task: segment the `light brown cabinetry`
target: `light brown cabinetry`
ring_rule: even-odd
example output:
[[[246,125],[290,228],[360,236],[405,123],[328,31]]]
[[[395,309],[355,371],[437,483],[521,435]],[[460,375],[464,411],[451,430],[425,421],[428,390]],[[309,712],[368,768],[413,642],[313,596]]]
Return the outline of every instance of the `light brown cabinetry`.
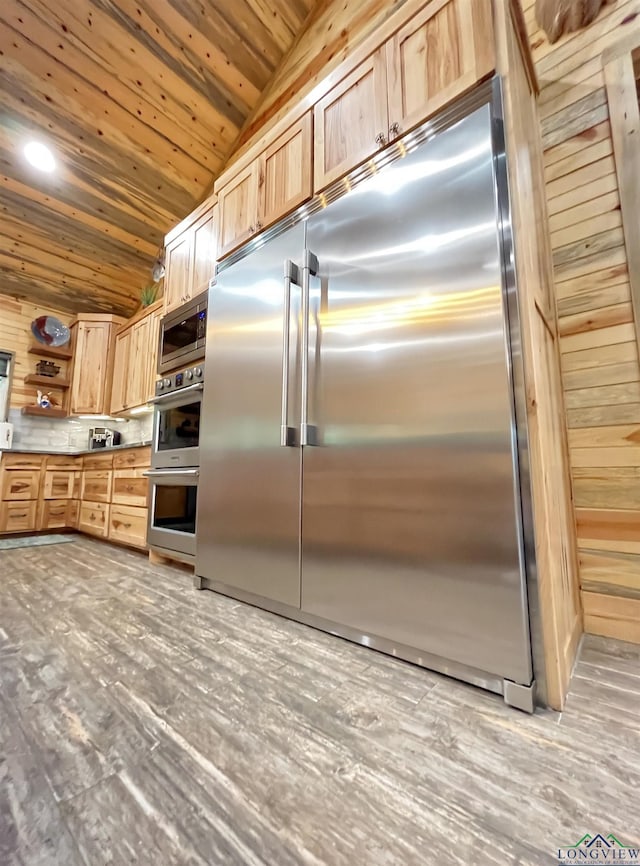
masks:
[[[154,395],[156,374],[159,323],[162,313],[162,302],[159,301],[146,310],[138,314],[119,331],[115,339],[112,394],[110,408],[111,414],[118,415],[145,404]]]
[[[96,502],[87,502],[83,501],[80,505],[77,528],[82,532],[102,537],[106,537],[108,532],[108,525],[109,505],[104,503]]]
[[[0,502],[0,532],[5,533],[33,531],[36,527],[36,511],[37,501],[14,502],[4,501]]]
[[[75,319],[71,326],[73,346],[73,367],[70,394],[70,411],[71,415],[88,414],[108,414],[110,406],[113,358],[116,329],[125,322],[122,318],[108,315],[96,314],[83,314]]]
[[[47,469],[44,474],[42,493],[42,498],[46,500],[73,498],[76,485],[76,472],[72,470],[56,469]]]
[[[109,539],[133,546],[142,548],[146,547],[147,523],[147,509],[119,504],[111,504],[108,531]]]
[[[34,500],[38,498],[40,479],[40,469],[24,470],[14,470],[12,469],[2,472],[2,482],[0,492],[0,498],[4,501],[13,501]]]
[[[389,142],[419,123],[468,90],[494,70],[494,59],[491,27],[492,13],[490,0],[433,0],[322,98],[314,107],[314,190],[319,191],[370,157]]]
[[[387,84],[386,79],[386,55],[384,46],[376,51],[333,88],[314,108],[314,188],[318,190],[326,186],[369,157],[387,142],[388,134]]]
[[[216,212],[215,199],[208,199],[166,236],[165,243],[164,311],[169,312],[207,289],[209,280],[214,275],[216,256],[216,233],[215,228]]]
[[[111,495],[112,475],[111,470],[103,469],[96,470],[85,470],[82,477],[81,496],[82,501],[101,502],[109,503]]]
[[[311,196],[312,118],[309,111],[279,136],[248,165],[224,177],[218,190],[219,224],[218,254],[220,259],[246,241],[252,236],[294,209]]]
[[[41,500],[38,504],[38,515],[37,526],[38,530],[47,530],[65,528],[75,528],[77,524],[78,501],[73,499],[56,499],[52,500]]]
[[[126,410],[130,350],[132,341],[132,332],[130,328],[116,336],[114,351],[113,377],[110,409],[111,415],[118,415]]]
[[[140,467],[133,468],[113,470],[111,502],[115,504],[147,507],[149,485],[147,477],[143,474],[146,470]]]

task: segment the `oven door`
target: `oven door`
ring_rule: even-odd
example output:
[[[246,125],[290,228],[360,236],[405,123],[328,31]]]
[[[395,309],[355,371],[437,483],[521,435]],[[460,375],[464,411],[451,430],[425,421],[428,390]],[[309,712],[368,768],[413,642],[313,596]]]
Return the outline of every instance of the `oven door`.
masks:
[[[145,473],[150,480],[150,502],[147,539],[150,546],[195,557],[197,496],[199,469],[177,470],[152,470]]]
[[[200,296],[178,310],[167,315],[161,321],[157,371],[161,375],[178,367],[193,364],[202,359],[205,353],[207,314],[207,300],[206,294]]]
[[[153,468],[199,467],[200,424],[203,386],[201,382],[178,391],[154,398],[153,445],[151,463]]]

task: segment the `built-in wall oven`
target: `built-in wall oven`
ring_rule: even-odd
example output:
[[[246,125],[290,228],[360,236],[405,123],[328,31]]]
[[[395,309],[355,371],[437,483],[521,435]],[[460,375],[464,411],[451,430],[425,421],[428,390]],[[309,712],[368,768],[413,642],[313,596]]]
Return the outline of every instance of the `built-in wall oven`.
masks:
[[[161,376],[182,365],[193,364],[204,358],[207,323],[207,309],[208,293],[205,292],[163,317],[160,326],[157,373]]]
[[[153,549],[190,563],[195,555],[195,532],[199,469],[200,426],[203,388],[203,368],[197,365],[173,373],[158,380],[156,384],[151,464],[151,470],[146,473],[150,482],[150,503],[148,529],[148,542]]]
[[[191,562],[195,554],[195,536],[199,469],[195,468],[186,469],[151,469],[146,473],[150,482],[150,503],[147,539],[150,546],[175,558]]]
[[[199,365],[172,374],[157,381],[154,407],[152,465],[154,469],[168,468],[199,467],[200,426],[203,385],[203,368]]]

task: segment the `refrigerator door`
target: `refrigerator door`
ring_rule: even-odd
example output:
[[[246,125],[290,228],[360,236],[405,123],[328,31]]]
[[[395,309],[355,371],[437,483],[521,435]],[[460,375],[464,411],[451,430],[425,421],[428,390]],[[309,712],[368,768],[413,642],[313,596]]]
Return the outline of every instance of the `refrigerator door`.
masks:
[[[424,663],[423,654],[454,662],[459,666],[529,684],[532,676],[525,581],[521,561],[521,532],[515,468],[512,404],[493,173],[490,110],[487,105],[417,148],[308,220],[307,247],[319,261],[319,278],[310,277],[308,417],[311,444],[304,449],[302,529],[302,611],[344,625],[364,642]]]
[[[304,249],[304,226],[299,224],[223,271],[210,291],[200,449],[201,463],[197,527],[196,574],[227,586],[300,608],[299,540],[301,449],[290,435],[287,444],[281,445],[283,392],[283,338],[285,319],[285,260],[300,260]],[[299,338],[300,288],[292,282],[290,295],[288,373],[288,417],[293,428],[299,415]]]

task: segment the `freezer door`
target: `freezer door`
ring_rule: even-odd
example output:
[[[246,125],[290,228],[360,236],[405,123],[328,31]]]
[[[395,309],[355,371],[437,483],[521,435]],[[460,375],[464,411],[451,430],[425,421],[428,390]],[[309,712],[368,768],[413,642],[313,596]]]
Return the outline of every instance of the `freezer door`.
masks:
[[[287,402],[291,428],[296,427],[299,415],[299,339],[300,289],[293,280],[290,287],[289,344],[288,358],[283,359],[283,339],[285,318],[285,260],[301,260],[304,247],[304,227],[299,224],[220,273],[217,284],[210,289],[205,368],[205,382],[200,439],[201,468],[197,522],[196,575],[299,608],[300,601],[299,542],[300,518],[300,471],[301,451],[293,435],[282,445],[282,403]],[[283,360],[288,361],[288,400],[283,402]]]
[[[485,672],[529,684],[532,677],[525,582],[520,563],[519,505],[514,482],[512,407],[491,152],[490,111],[487,105],[394,163],[309,220],[306,245],[319,261],[319,278],[310,277],[308,419],[310,444],[304,451],[302,534],[302,610],[357,630],[364,640],[405,656],[408,647]]]

